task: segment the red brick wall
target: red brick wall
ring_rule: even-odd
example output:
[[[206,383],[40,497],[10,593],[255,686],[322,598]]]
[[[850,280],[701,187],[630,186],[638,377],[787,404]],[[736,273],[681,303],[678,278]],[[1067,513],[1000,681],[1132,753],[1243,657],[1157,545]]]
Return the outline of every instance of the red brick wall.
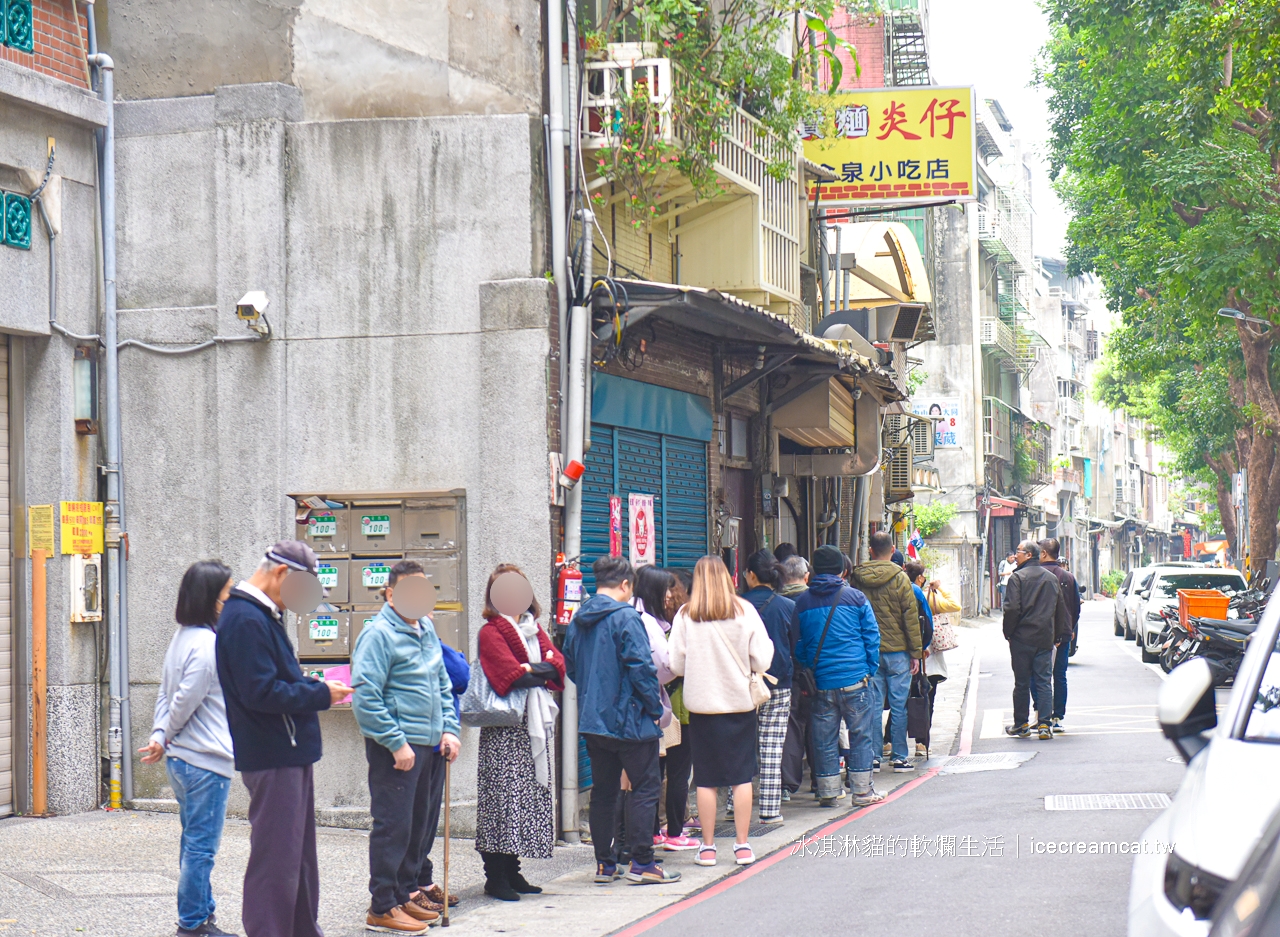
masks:
[[[857,51],[861,73],[857,74],[850,55],[842,49],[836,52],[843,65],[843,72],[840,89],[867,88],[880,88],[885,86],[884,37],[882,17],[876,16],[851,16],[839,5],[830,21],[833,31],[839,36],[853,45]],[[830,80],[829,70],[823,65],[823,78],[826,83]]]
[[[0,59],[20,65],[83,88],[88,88],[82,45],[87,48],[87,24],[83,10],[73,16],[71,0],[33,0],[34,40],[34,53],[25,53],[6,46],[0,46]]]

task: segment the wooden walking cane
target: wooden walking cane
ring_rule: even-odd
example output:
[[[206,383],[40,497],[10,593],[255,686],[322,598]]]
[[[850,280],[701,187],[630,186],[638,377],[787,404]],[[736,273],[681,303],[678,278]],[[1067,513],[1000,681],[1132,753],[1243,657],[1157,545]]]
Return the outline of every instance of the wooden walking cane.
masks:
[[[446,759],[446,773],[444,789],[444,835],[443,858],[443,908],[442,927],[450,927],[449,908],[449,868],[450,846],[450,816],[451,812],[450,789],[451,762]]]

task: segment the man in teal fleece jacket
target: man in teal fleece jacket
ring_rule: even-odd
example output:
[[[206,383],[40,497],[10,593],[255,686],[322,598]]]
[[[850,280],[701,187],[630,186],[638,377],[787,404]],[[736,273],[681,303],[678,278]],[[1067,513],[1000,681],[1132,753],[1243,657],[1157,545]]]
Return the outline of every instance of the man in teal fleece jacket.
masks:
[[[389,932],[418,933],[438,917],[421,885],[439,815],[445,761],[453,761],[458,754],[460,729],[440,641],[429,618],[405,620],[395,609],[395,585],[405,578],[426,576],[421,565],[413,560],[401,560],[390,569],[384,607],[360,633],[352,657],[353,712],[365,741],[373,821],[369,839],[371,905],[365,926]]]

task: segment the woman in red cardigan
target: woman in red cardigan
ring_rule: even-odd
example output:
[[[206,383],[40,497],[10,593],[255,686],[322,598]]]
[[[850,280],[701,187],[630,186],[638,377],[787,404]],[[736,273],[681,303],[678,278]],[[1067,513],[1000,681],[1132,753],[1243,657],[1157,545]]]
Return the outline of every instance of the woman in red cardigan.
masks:
[[[486,586],[484,614],[487,619],[478,636],[478,657],[484,673],[497,695],[505,696],[517,688],[528,688],[525,718],[521,726],[481,728],[478,752],[478,798],[475,848],[480,852],[486,873],[485,893],[502,900],[517,901],[520,894],[538,894],[542,889],[527,882],[520,872],[520,857],[550,858],[555,837],[554,788],[554,726],[558,708],[551,692],[564,689],[565,667],[561,654],[536,621],[542,612],[535,597],[520,616],[503,614],[495,608],[491,595],[495,580],[504,573],[525,574],[516,565],[502,564],[495,569]]]

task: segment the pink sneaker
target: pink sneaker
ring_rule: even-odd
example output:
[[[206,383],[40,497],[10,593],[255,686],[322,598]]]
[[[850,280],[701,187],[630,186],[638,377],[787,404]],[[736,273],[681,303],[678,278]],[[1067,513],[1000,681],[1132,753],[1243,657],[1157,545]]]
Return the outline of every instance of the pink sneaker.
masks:
[[[656,848],[664,846],[666,842],[666,836],[660,833],[653,836],[653,846]]]
[[[699,840],[684,835],[676,837],[666,836],[664,847],[666,851],[683,851],[696,849],[701,844]]]

